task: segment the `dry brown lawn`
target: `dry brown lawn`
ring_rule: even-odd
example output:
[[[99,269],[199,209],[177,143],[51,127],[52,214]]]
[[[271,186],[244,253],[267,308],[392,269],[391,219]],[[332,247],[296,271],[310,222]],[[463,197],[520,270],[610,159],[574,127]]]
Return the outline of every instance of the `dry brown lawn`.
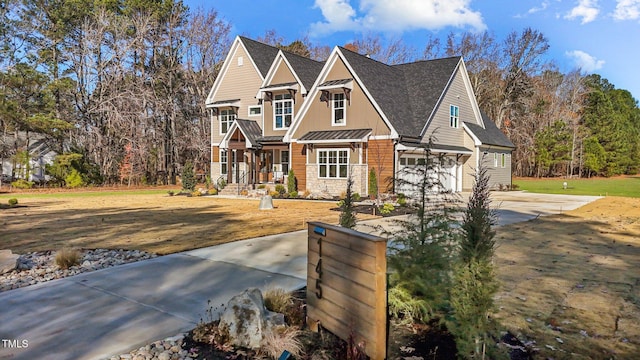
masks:
[[[336,207],[337,202],[274,200],[274,210],[258,210],[259,202],[255,200],[229,199],[214,197],[201,197],[169,196],[165,194],[147,195],[123,194],[104,196],[45,198],[19,196],[19,207],[0,210],[0,249],[10,249],[17,253],[44,250],[56,250],[64,247],[87,248],[113,248],[136,249],[165,254],[255,237],[305,229],[305,222],[311,220],[337,224],[340,212],[329,210]],[[361,220],[368,217],[360,214]]]
[[[640,353],[640,199],[607,197],[576,210],[498,229],[497,271],[501,286],[496,317],[502,325],[523,339],[535,340],[535,346],[539,351],[535,358],[572,359],[636,359]],[[63,247],[140,249],[165,254],[258,236],[304,229],[305,221],[310,220],[337,223],[339,212],[329,210],[337,205],[333,202],[318,202],[274,200],[275,210],[259,211],[256,200],[235,200],[212,197],[170,197],[165,194],[151,195],[123,195],[52,198],[19,198],[21,207],[0,210],[0,249],[10,249],[19,253],[38,250],[55,250]]]
[[[565,214],[541,218],[528,222],[502,227],[498,231],[497,269],[502,286],[497,303],[499,310],[497,317],[502,325],[521,337],[535,340],[539,352],[536,358],[571,359],[637,359],[640,353],[640,199],[607,197]]]

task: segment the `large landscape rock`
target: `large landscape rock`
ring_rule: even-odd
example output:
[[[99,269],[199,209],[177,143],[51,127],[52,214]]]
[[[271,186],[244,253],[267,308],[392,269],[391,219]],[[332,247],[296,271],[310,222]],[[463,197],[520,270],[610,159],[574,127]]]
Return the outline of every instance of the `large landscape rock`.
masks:
[[[220,327],[228,330],[233,345],[254,349],[259,348],[264,335],[274,327],[284,326],[284,315],[268,311],[265,307],[263,297],[261,291],[256,288],[250,288],[240,294],[235,296],[228,302],[227,306],[220,319]]]
[[[11,250],[0,250],[0,274],[8,273],[16,269],[19,256],[18,254],[13,254]]]

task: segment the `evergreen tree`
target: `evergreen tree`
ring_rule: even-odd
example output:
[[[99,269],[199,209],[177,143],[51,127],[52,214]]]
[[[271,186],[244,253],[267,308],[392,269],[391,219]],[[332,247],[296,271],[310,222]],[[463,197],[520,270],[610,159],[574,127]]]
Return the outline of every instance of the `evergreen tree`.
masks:
[[[353,181],[350,175],[347,180],[346,197],[341,201],[340,206],[341,211],[339,219],[340,226],[351,229],[355,228],[356,222],[356,214],[354,210],[354,195],[352,191]]]
[[[474,176],[475,181],[471,195],[464,215],[461,227],[462,233],[459,256],[453,271],[453,279],[449,294],[451,313],[447,322],[448,329],[455,336],[459,356],[463,358],[478,356],[484,353],[487,342],[487,335],[491,324],[488,316],[493,308],[493,297],[498,289],[492,262],[495,249],[495,232],[492,228],[496,223],[495,211],[490,208],[489,176],[486,168],[482,164]]]
[[[456,220],[454,216],[459,201],[443,187],[439,176],[441,159],[432,156],[430,143],[424,146],[423,157],[415,168],[407,169],[411,174],[394,180],[412,199],[411,203],[415,211],[408,219],[397,221],[394,227],[400,229],[386,235],[390,237],[388,263],[393,272],[389,280],[389,307],[392,315],[409,322],[425,322],[440,315],[448,305],[448,290],[451,284],[451,263],[455,245],[458,241],[459,233]],[[403,179],[418,179],[415,181],[408,181]]]
[[[187,161],[182,170],[182,190],[194,191],[196,186],[196,180],[192,162],[191,161]]]

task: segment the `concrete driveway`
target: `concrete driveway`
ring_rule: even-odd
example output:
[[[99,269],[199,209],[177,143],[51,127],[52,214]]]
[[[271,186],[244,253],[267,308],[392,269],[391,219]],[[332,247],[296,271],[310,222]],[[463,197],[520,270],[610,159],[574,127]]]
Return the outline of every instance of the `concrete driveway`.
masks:
[[[100,359],[127,352],[152,342],[192,329],[204,314],[209,305],[219,308],[233,296],[250,287],[281,287],[290,291],[306,285],[307,240],[305,230],[242,241],[165,256],[0,293],[0,359]],[[529,220],[539,216],[561,213],[581,206],[597,199],[597,197],[531,194],[522,192],[495,193],[492,198],[498,209],[500,225]],[[360,231],[371,232],[370,225],[385,224],[385,220],[373,220],[359,226]],[[15,347],[4,345],[9,343],[28,346]]]

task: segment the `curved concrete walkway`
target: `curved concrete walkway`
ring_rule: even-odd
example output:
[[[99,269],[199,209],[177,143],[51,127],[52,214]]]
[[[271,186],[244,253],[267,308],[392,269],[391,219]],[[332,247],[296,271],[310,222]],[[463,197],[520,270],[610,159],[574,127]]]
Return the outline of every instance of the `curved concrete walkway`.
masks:
[[[306,286],[306,230],[247,240],[165,256],[0,293],[0,359],[100,359],[127,352],[154,341],[192,329],[205,313],[209,305],[220,308],[232,297],[248,287],[280,287],[291,290]],[[499,207],[498,214],[502,225],[574,209],[597,199],[597,197],[531,194],[521,192],[493,193],[494,205]],[[385,220],[366,221],[359,229],[366,232],[374,225],[386,224]]]

